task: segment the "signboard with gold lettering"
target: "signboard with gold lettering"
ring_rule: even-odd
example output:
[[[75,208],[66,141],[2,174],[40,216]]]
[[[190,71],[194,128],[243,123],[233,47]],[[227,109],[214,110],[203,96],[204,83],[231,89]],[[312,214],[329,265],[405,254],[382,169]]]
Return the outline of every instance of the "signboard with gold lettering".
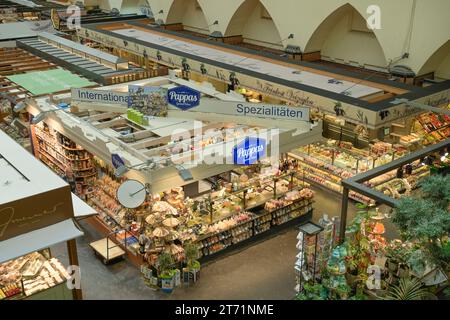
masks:
[[[74,217],[71,194],[70,187],[66,186],[61,188],[43,193],[37,194],[24,199],[21,199],[0,205],[0,241],[2,241],[35,230],[43,228],[70,218]]]

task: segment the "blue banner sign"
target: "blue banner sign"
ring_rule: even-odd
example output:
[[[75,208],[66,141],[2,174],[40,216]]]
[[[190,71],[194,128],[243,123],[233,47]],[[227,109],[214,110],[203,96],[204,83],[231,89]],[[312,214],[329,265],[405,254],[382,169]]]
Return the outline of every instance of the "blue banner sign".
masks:
[[[180,87],[173,88],[168,90],[168,103],[182,110],[187,110],[195,107],[199,105],[200,101],[200,92],[185,86],[178,86]]]
[[[114,153],[112,155],[112,163],[115,169],[116,169],[120,167],[125,165],[125,163],[124,161],[118,154]]]
[[[234,147],[233,154],[234,160],[234,164],[243,165],[250,165],[254,163],[265,156],[266,152],[267,145],[266,140],[261,138],[247,137],[246,139]]]

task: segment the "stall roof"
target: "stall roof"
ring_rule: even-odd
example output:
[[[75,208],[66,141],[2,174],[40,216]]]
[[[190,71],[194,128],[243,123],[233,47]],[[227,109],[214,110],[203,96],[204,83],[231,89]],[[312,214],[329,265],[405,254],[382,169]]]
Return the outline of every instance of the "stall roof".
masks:
[[[25,38],[34,37],[44,30],[48,32],[55,33],[57,32],[53,28],[51,20],[44,20],[40,21],[30,21],[16,22],[0,24],[0,41],[15,40]]]
[[[381,89],[345,80],[338,81],[328,76],[299,69],[263,60],[245,56],[236,52],[231,52],[208,46],[198,44],[185,40],[175,39],[164,34],[141,29],[131,26],[123,29],[110,30],[112,33],[138,40],[151,44],[161,46],[192,55],[214,61],[219,61],[227,65],[235,66],[255,72],[298,83],[336,93],[341,93],[354,98],[359,98],[381,92]]]
[[[96,213],[98,212],[88,205],[86,203],[73,193],[72,194],[72,201],[74,213],[74,218],[79,219],[86,218],[98,214]]]
[[[98,58],[115,64],[120,63],[127,62],[127,60],[107,53],[75,42],[69,40],[46,32],[39,32],[39,39],[46,39],[62,45],[84,53]]]
[[[54,46],[36,38],[31,38],[29,39],[23,39],[17,42],[18,46],[42,58],[69,69],[95,81],[102,83],[107,83],[105,77],[132,74],[145,71],[141,68],[130,66],[126,69],[118,69],[118,70],[76,54]],[[118,62],[126,62],[126,60],[121,60]],[[109,56],[117,58],[117,57],[110,55]],[[104,54],[100,50],[99,53]],[[105,60],[104,58],[99,56],[101,58]]]
[[[0,129],[0,204],[11,202],[17,200],[66,186],[68,184],[52,171],[42,163],[35,158],[15,141]]]
[[[30,232],[0,242],[0,263],[8,261],[30,253],[50,247],[59,243],[74,239],[78,237],[83,236],[83,232],[77,228],[72,219],[68,219],[61,222],[51,225],[47,227]]]
[[[69,90],[73,87],[83,87],[95,85],[97,84],[88,80],[61,68],[51,70],[32,72],[9,76],[7,78],[30,92],[34,95],[38,95],[47,94]]]

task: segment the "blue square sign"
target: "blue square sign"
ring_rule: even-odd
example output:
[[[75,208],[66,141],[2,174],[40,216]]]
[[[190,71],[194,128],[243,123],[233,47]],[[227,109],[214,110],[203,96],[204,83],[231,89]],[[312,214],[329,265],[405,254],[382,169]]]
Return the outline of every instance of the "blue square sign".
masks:
[[[233,154],[234,160],[234,164],[243,165],[250,165],[254,163],[265,156],[266,152],[267,145],[265,139],[251,137],[247,137],[246,139],[234,147]]]
[[[180,87],[173,88],[168,90],[168,103],[182,110],[187,110],[195,107],[199,105],[200,101],[200,92],[185,86],[178,86]]]

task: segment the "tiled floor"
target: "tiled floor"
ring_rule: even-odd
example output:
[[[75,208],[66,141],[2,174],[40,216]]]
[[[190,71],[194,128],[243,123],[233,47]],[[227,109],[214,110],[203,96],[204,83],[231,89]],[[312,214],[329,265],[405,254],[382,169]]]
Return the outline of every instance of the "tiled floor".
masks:
[[[83,294],[84,299],[291,299],[294,295],[295,278],[293,268],[297,250],[295,246],[297,232],[295,228],[286,231],[274,237],[214,261],[202,267],[200,280],[193,286],[186,288],[178,288],[170,295],[155,291],[147,287],[142,280],[139,271],[126,260],[109,266],[104,266],[94,255],[89,246],[90,242],[101,238],[94,228],[85,222],[82,225],[86,235],[78,241],[78,252],[81,269]],[[340,200],[337,195],[316,189],[314,221],[318,219],[323,213],[327,213],[331,216],[338,216],[340,212]],[[64,263],[68,263],[65,245],[60,245],[52,248],[53,254],[60,258]],[[353,205],[349,205],[349,220],[353,217],[356,211]],[[391,227],[386,223],[387,234],[393,234]]]

